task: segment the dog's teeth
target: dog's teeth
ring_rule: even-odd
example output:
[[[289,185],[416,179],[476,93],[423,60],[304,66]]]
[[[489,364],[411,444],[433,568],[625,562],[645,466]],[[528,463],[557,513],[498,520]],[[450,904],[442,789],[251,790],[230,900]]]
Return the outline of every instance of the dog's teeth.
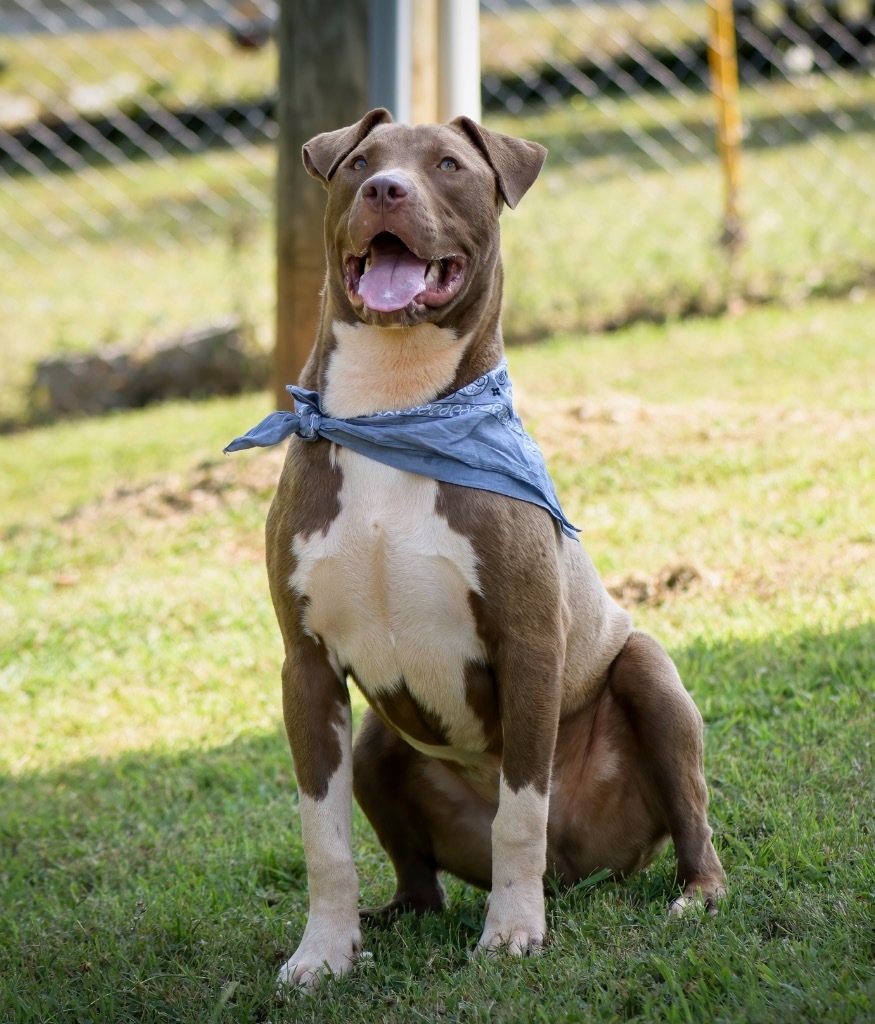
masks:
[[[439,279],[440,273],[440,262],[436,260],[430,263],[425,278],[426,283],[430,284],[435,282]]]
[[[366,257],[364,264],[364,266],[363,273],[367,273],[370,267],[370,258]]]

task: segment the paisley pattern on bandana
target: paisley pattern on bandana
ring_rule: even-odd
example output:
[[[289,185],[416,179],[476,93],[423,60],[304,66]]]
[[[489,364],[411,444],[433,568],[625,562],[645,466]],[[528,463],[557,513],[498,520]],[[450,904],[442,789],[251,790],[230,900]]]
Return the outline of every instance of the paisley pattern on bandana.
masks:
[[[253,447],[274,445],[294,435],[308,442],[324,438],[387,465],[444,482],[491,491],[536,504],[550,512],[565,534],[574,539],[579,531],[563,513],[541,451],[513,409],[511,383],[504,359],[495,369],[443,399],[404,410],[388,410],[365,416],[342,419],[323,415],[319,394],[290,384],[287,389],[295,399],[295,412],[275,412],[224,448],[225,454]]]
[[[461,396],[472,397],[481,394],[485,389],[489,380],[489,376],[482,376],[473,382],[467,385],[455,393]]]

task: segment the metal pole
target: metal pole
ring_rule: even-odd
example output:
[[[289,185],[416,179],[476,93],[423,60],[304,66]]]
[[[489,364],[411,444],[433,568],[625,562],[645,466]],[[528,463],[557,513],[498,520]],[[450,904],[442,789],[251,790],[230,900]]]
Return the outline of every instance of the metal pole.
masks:
[[[375,107],[387,107],[397,121],[410,122],[412,114],[412,12],[410,0],[370,0],[369,37],[369,78],[370,106]]]
[[[479,13],[479,0],[439,0],[438,31],[439,35],[438,82],[438,116],[440,121],[446,121],[460,115],[465,115],[479,121],[481,116]]]
[[[742,120],[740,111],[733,0],[708,0],[709,22],[709,36],[708,51],[712,90],[717,106],[717,130],[718,152],[724,177],[725,201],[721,242],[731,254],[742,244],[744,235],[740,208]]]

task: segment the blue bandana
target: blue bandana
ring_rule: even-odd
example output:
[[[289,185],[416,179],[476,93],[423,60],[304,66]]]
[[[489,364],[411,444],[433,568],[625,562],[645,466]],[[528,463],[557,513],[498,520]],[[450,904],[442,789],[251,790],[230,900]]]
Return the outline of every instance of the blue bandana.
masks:
[[[495,369],[447,397],[415,408],[341,419],[323,415],[319,394],[296,386],[286,387],[295,399],[295,412],[273,412],[246,434],[233,440],[224,450],[225,454],[253,447],[274,445],[294,435],[311,442],[321,437],[387,465],[447,483],[496,492],[544,507],[558,522],[563,532],[574,540],[579,531],[563,514],[541,452],[512,408],[512,388],[504,360]]]

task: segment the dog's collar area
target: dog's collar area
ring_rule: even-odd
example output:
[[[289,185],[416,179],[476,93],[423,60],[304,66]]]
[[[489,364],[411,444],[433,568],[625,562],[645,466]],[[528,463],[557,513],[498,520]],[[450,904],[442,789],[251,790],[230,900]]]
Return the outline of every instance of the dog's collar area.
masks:
[[[504,359],[496,368],[445,398],[404,410],[388,410],[370,415],[342,419],[324,415],[319,394],[290,384],[287,389],[295,399],[295,412],[273,412],[245,434],[235,439],[223,450],[226,454],[250,448],[276,445],[293,435],[310,442],[322,437],[386,465],[448,483],[490,491],[536,504],[550,512],[566,535],[577,540],[578,529],[564,515],[540,449],[523,426],[512,405],[512,387]]]

